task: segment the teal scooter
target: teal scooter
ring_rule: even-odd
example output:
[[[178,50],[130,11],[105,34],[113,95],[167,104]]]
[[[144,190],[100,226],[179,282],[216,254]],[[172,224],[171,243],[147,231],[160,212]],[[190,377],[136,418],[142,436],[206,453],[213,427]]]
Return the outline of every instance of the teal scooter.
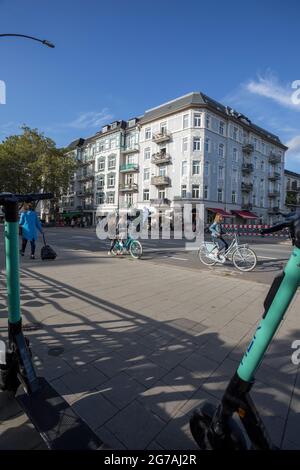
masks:
[[[240,450],[248,448],[244,434],[233,418],[234,413],[239,416],[251,444],[251,448],[257,450],[269,450],[275,448],[252,400],[249,393],[254,383],[255,373],[263,359],[264,355],[274,336],[300,284],[300,214],[291,213],[285,217],[285,221],[267,229],[262,229],[261,234],[272,233],[288,228],[294,248],[287,264],[282,273],[275,278],[264,302],[264,311],[263,316],[237,370],[228,385],[220,404],[217,408],[208,403],[199,410],[195,410],[190,420],[190,430],[195,440],[200,448],[215,450],[223,449]]]
[[[19,255],[19,220],[18,207],[19,203],[29,202],[52,198],[52,194],[39,194],[17,195],[9,193],[0,193],[0,204],[3,208],[5,216],[5,226],[4,230],[5,238],[6,274],[8,308],[8,346],[6,352],[1,354],[2,362],[0,366],[0,388],[4,391],[13,392],[20,405],[41,436],[49,449],[74,450],[99,449],[103,442],[72,409],[69,405],[45,379],[36,375],[31,355],[29,340],[23,335],[20,302]]]

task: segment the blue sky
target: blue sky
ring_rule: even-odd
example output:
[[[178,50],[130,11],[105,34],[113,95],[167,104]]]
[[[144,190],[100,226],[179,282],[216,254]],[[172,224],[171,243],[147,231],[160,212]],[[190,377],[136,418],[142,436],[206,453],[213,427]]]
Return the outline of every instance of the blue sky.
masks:
[[[54,139],[58,145],[66,145],[76,137],[92,135],[105,123],[115,119],[125,119],[141,114],[147,109],[191,91],[201,91],[247,115],[255,123],[277,134],[291,148],[287,155],[286,168],[300,172],[300,104],[291,104],[292,81],[300,80],[299,31],[300,2],[296,0],[260,0],[248,2],[233,0],[211,2],[196,0],[116,0],[112,1],[92,0],[0,0],[0,32],[22,33],[49,39],[56,44],[56,49],[51,49],[29,40],[0,38],[0,79],[6,82],[6,105],[0,105],[0,139],[16,132],[22,123],[38,128]]]

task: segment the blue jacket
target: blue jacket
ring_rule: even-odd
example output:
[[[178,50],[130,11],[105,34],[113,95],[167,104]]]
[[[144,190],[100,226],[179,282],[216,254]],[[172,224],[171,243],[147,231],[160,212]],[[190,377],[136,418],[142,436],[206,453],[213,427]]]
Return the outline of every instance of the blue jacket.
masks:
[[[221,224],[214,222],[209,228],[210,231],[212,235],[212,237],[220,237],[222,233],[222,231]]]
[[[22,212],[20,219],[19,224],[22,228],[22,236],[24,239],[31,240],[37,240],[38,236],[37,235],[37,228],[40,233],[42,233],[42,227],[39,219],[35,211],[30,210],[26,210],[28,211]]]

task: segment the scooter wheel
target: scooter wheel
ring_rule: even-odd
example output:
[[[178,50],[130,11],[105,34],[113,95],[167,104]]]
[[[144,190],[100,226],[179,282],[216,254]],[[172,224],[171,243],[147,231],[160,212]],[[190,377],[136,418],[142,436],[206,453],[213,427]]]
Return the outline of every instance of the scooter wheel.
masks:
[[[193,437],[200,449],[207,450],[227,449],[230,450],[243,450],[247,449],[247,444],[244,436],[241,430],[233,418],[229,418],[228,423],[228,431],[225,436],[221,438],[214,433],[210,427],[212,420],[216,410],[216,407],[208,403],[203,406],[201,410],[195,410],[190,420],[190,429]]]

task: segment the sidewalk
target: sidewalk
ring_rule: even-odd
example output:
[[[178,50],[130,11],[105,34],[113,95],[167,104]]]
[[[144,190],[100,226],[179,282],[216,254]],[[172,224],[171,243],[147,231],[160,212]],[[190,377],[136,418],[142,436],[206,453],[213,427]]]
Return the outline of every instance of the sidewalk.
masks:
[[[34,359],[38,373],[46,377],[108,446],[114,449],[197,449],[189,431],[189,417],[193,409],[206,400],[215,403],[220,399],[230,377],[233,373],[263,311],[263,303],[268,287],[258,283],[165,265],[159,266],[149,262],[110,258],[104,255],[80,251],[76,253],[65,250],[55,262],[48,262],[22,260],[22,299],[23,323],[32,327],[28,332],[35,355]],[[300,449],[299,421],[300,399],[297,389],[300,385],[299,368],[291,363],[292,341],[300,339],[298,314],[300,301],[298,293],[263,364],[257,374],[257,380],[252,395],[276,445],[291,449]],[[2,393],[0,397],[0,449],[44,448],[39,437],[12,400]],[[0,277],[0,337],[6,334],[6,313],[3,272]]]

